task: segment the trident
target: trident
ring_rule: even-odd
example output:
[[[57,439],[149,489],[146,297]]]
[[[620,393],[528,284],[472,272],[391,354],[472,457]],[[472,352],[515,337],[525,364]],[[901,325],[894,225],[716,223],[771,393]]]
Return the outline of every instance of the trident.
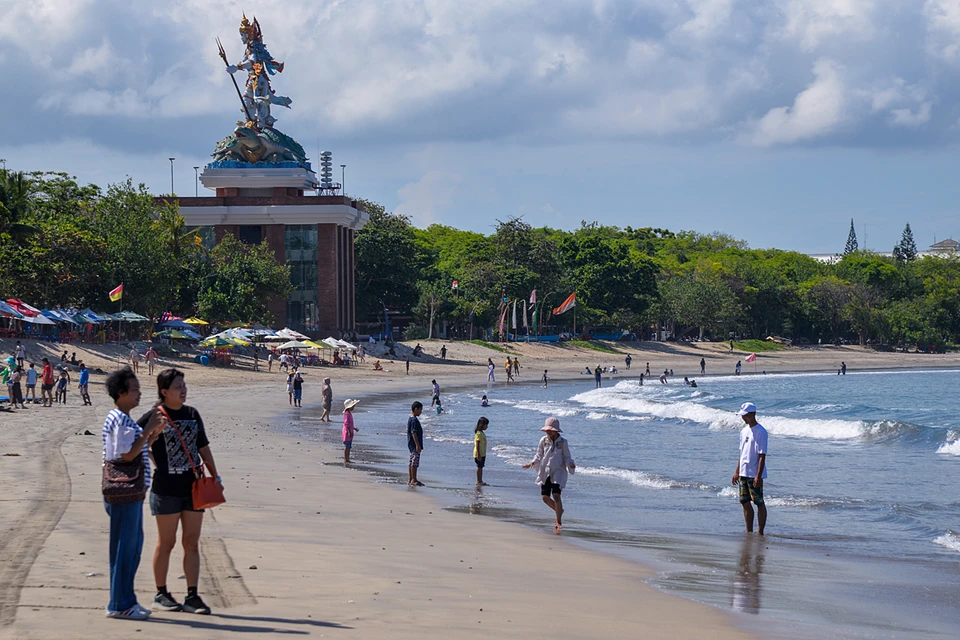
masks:
[[[245,102],[244,103],[243,97],[235,77],[231,73],[231,78],[236,90],[245,114],[246,114],[248,122],[254,122]],[[219,38],[216,39],[219,51],[219,55],[229,69],[230,66],[226,56],[225,51]]]

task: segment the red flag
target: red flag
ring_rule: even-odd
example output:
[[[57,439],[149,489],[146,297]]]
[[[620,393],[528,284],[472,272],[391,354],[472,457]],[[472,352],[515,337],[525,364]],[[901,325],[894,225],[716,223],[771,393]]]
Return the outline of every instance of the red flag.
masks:
[[[745,361],[749,363],[751,362],[755,362],[757,358],[757,357],[756,353],[752,353],[747,356],[746,355]]]
[[[531,293],[529,301],[529,304],[534,305],[537,303],[537,292],[535,288]]]
[[[553,310],[554,315],[559,315],[569,310],[575,306],[576,300],[576,293],[574,292],[558,307]]]
[[[117,287],[109,292],[109,298],[113,303],[121,299],[123,294],[123,283]]]

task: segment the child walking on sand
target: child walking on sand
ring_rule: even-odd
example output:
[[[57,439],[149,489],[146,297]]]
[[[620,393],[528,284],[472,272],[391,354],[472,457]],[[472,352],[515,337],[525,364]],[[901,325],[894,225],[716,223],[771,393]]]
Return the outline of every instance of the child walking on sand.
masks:
[[[479,486],[489,486],[483,480],[483,471],[485,464],[487,440],[484,431],[488,428],[489,420],[485,417],[480,417],[475,428],[474,447],[473,454],[477,469],[476,472],[477,480],[476,484]]]
[[[354,426],[353,408],[359,403],[359,400],[353,399],[346,399],[344,403],[342,438],[344,446],[344,464],[350,464],[350,454],[355,432],[360,430]]]
[[[526,469],[537,466],[537,477],[536,482],[541,488],[542,501],[555,511],[556,517],[554,530],[558,536],[562,529],[562,515],[564,511],[561,499],[561,493],[567,481],[567,470],[572,474],[575,470],[575,463],[570,453],[567,440],[561,436],[560,422],[556,417],[546,418],[545,425],[540,429],[546,433],[539,442],[536,454],[533,460],[521,468]]]
[[[66,404],[67,398],[67,387],[70,380],[69,374],[65,368],[61,368],[57,385],[56,393],[57,403]]]

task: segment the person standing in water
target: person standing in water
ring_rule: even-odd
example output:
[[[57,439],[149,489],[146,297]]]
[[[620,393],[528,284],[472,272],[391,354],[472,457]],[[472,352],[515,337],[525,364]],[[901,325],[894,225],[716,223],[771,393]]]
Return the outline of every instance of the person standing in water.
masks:
[[[413,486],[423,486],[423,483],[419,481],[417,476],[421,453],[423,448],[423,433],[422,426],[419,420],[423,407],[422,402],[416,401],[411,404],[411,414],[408,420],[407,430],[408,442],[408,449],[410,453],[409,468],[409,478],[408,485]]]
[[[491,358],[488,358],[488,382],[495,382],[495,366]]]
[[[570,452],[567,439],[561,436],[560,422],[556,417],[546,418],[545,425],[540,429],[547,434],[542,437],[538,445],[536,454],[532,461],[521,468],[526,469],[537,466],[536,484],[540,485],[542,501],[555,511],[556,518],[554,528],[555,533],[559,535],[562,529],[562,516],[564,511],[561,498],[561,493],[567,483],[568,471],[574,473],[576,466]]]
[[[631,366],[632,358],[630,354],[627,354],[625,358],[625,362],[626,370],[630,370]]]
[[[350,455],[355,432],[359,432],[359,428],[354,426],[353,410],[360,401],[355,399],[346,399],[344,404],[342,436],[342,440],[344,447],[344,464],[350,464]]]
[[[598,365],[594,371],[595,383],[596,388],[601,388],[602,384],[602,368]]]
[[[735,486],[739,486],[739,499],[742,506],[747,533],[753,532],[754,522],[754,512],[751,502],[757,506],[757,514],[758,534],[764,535],[767,513],[763,493],[763,481],[767,476],[765,461],[767,452],[768,434],[764,427],[756,421],[756,406],[750,402],[745,402],[738,413],[747,425],[741,430],[739,439],[740,451],[732,482]]]
[[[489,486],[483,480],[483,471],[485,464],[487,442],[485,432],[490,421],[485,417],[480,417],[475,428],[474,448],[473,452],[476,468],[477,486]]]
[[[548,370],[545,369],[542,377],[543,387],[543,388],[547,388],[548,386]]]
[[[323,411],[319,421],[323,421],[330,422],[329,414],[331,410],[333,397],[330,377],[324,377],[321,391],[322,399],[322,405]]]
[[[705,375],[705,359],[703,358],[702,357],[700,363],[701,375]]]

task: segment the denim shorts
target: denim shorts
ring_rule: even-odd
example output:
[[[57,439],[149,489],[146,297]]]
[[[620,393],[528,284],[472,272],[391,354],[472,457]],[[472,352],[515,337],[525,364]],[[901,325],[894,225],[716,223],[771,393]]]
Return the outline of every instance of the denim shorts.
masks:
[[[199,510],[193,508],[193,500],[191,496],[184,497],[174,496],[162,496],[151,492],[149,500],[151,513],[153,516],[178,514],[184,511],[204,512],[203,508]]]
[[[293,392],[293,396],[294,400],[301,400],[302,396],[302,389],[300,390],[296,390],[296,388]]]
[[[350,449],[352,446],[352,441],[343,441],[343,444],[346,449]]]

